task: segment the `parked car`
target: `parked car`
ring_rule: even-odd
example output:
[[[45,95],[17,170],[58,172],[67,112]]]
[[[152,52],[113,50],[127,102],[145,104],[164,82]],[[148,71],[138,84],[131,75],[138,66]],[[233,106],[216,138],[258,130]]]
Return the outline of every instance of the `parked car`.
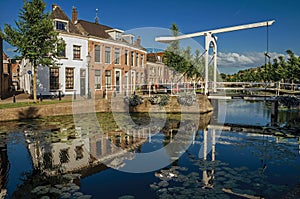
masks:
[[[171,94],[171,86],[169,85],[158,85],[158,88],[156,89],[156,93],[161,94]]]

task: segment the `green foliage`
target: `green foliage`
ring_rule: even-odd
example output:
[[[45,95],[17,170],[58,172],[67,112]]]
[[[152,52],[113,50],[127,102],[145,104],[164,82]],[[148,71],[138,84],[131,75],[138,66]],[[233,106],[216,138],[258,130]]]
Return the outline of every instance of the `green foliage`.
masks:
[[[182,74],[190,78],[199,79],[204,77],[204,58],[201,57],[199,49],[195,52],[195,56],[193,56],[191,52],[191,47],[188,47],[185,49],[180,48],[179,41],[172,41],[170,45],[165,51],[163,63],[169,67]],[[172,29],[173,36],[178,36],[179,31],[177,26],[176,24],[172,24],[171,31]]]
[[[256,68],[252,68],[244,70],[241,70],[237,73],[232,75],[228,75],[225,77],[226,81],[233,82],[262,82],[269,81],[273,82],[282,81],[286,83],[288,82],[290,83],[294,82],[295,83],[300,83],[300,57],[295,56],[295,54],[290,50],[285,51],[288,55],[287,61],[283,56],[281,56],[273,59],[273,63],[269,62],[262,66]]]
[[[143,97],[142,97],[138,95],[132,94],[134,95],[128,96],[130,97],[126,96],[124,99],[125,103],[129,104],[128,105],[133,107],[141,104],[144,102]]]
[[[169,100],[169,96],[167,95],[154,95],[150,97],[149,100],[151,104],[155,105],[159,105],[161,107],[166,106],[168,104]]]
[[[45,2],[42,0],[34,0],[30,1],[24,1],[24,5],[19,14],[19,21],[16,21],[16,27],[12,27],[11,25],[5,24],[3,38],[10,44],[16,47],[22,58],[28,59],[35,67],[39,65],[47,66],[51,66],[55,64],[55,59],[61,51],[63,47],[63,41],[58,38],[58,33],[54,29],[52,20],[49,17],[49,13],[44,13],[46,6]]]
[[[197,100],[197,96],[193,93],[183,93],[185,94],[179,95],[177,100],[180,105],[188,106],[192,106],[195,101]]]
[[[36,0],[26,1],[24,0],[24,4],[22,8],[19,13],[19,20],[15,22],[16,27],[12,27],[11,25],[5,24],[4,29],[4,33],[1,33],[1,35],[7,42],[13,46],[17,47],[17,52],[21,54],[21,58],[29,60],[32,65],[34,69],[34,80],[33,85],[34,97],[34,101],[37,102],[36,91],[36,74],[38,66],[57,66],[57,58],[64,47],[64,43],[63,40],[58,38],[58,33],[54,29],[52,20],[49,18],[50,14],[48,13],[44,13],[46,6],[45,2],[42,0]]]

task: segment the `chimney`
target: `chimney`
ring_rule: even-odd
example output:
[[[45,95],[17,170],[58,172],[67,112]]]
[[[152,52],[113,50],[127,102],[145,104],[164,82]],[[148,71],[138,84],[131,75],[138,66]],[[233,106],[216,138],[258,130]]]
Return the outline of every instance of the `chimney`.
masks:
[[[136,41],[136,45],[139,46],[141,45],[141,39],[139,35]]]
[[[55,10],[57,6],[56,4],[52,4],[52,10]]]
[[[76,18],[78,18],[78,14],[76,9],[77,8],[73,6],[72,9],[72,23],[76,23],[78,19]]]

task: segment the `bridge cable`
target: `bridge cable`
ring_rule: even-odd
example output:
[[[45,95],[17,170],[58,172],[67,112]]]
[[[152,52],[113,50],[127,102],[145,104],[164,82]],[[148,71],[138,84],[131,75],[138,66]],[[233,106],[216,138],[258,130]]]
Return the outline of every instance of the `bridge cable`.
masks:
[[[270,64],[269,46],[269,25],[267,21],[266,32],[266,52],[264,53],[265,57],[265,68],[264,72],[265,72],[264,78],[265,86],[265,97],[266,99],[266,95],[267,85],[268,87],[267,83],[267,79],[269,82],[269,78],[268,78],[269,76],[267,72],[267,57],[268,59],[268,64]]]

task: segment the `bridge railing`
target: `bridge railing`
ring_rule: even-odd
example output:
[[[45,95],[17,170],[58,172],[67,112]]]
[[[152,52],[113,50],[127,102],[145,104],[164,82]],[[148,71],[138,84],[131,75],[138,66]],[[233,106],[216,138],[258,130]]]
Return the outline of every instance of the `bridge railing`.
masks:
[[[280,91],[300,91],[300,84],[289,83],[273,82],[217,82],[216,85],[216,90],[220,91],[221,90],[229,90],[242,91],[240,90],[257,91],[261,90],[264,91],[276,91],[276,94],[279,95],[280,93]]]

